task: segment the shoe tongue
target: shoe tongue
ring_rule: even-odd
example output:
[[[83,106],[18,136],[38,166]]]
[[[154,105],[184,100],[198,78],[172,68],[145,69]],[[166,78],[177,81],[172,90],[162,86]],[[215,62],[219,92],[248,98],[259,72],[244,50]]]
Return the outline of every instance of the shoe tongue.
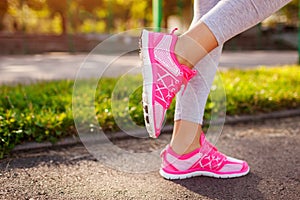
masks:
[[[205,154],[211,152],[213,150],[215,150],[216,152],[217,148],[215,147],[207,141],[204,133],[202,132],[201,136],[200,137],[201,150],[200,151]]]
[[[204,145],[206,141],[205,135],[202,131],[200,138],[200,145],[203,146]]]

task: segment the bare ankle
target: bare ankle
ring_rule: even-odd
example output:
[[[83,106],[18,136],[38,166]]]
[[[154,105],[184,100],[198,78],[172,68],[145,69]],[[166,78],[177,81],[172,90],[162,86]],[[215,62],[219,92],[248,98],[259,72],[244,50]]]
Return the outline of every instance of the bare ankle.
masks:
[[[179,144],[175,143],[171,143],[170,146],[174,152],[178,154],[178,155],[182,155],[187,154],[201,147],[198,141],[197,143],[193,142],[192,144],[185,144],[181,143]]]
[[[174,152],[180,155],[192,152],[196,149],[201,147],[200,144],[200,139],[202,131],[202,128],[200,124],[195,123],[183,120],[179,120],[174,122],[174,128],[172,138],[170,144],[171,148],[175,151]]]
[[[200,21],[199,24],[190,29],[186,32],[179,36],[177,42],[175,46],[175,53],[183,58],[194,66],[204,57],[211,51],[218,46],[218,42],[212,31],[204,23]],[[189,66],[187,62],[187,66]]]
[[[176,57],[179,63],[186,66],[191,69],[195,68],[194,67],[192,64],[182,57],[176,54]]]
[[[185,43],[184,39],[182,37],[178,37],[178,39],[174,49],[176,57],[179,63],[186,66],[191,69],[195,66],[190,62],[187,59],[186,51],[187,52],[186,50],[185,52],[185,47],[184,43]]]

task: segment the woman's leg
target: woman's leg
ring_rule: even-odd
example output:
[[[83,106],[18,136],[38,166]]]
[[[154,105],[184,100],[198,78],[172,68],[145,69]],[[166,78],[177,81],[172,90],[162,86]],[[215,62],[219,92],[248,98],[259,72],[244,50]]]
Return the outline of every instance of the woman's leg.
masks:
[[[206,56],[194,66],[197,71],[196,76],[190,81],[184,93],[180,92],[176,98],[176,105],[174,121],[174,126],[172,138],[170,145],[176,153],[181,154],[185,153],[190,152],[195,149],[200,147],[199,141],[202,130],[202,125],[205,107],[206,103],[210,90],[217,68],[222,49],[222,45],[220,45]],[[205,14],[217,4],[220,0],[194,0],[194,17],[190,28],[196,25],[204,14]]]
[[[144,30],[141,37],[141,49],[143,64],[144,87],[143,92],[144,115],[146,128],[152,138],[159,136],[163,120],[171,101],[180,89],[181,85],[189,81],[196,74],[191,69],[206,55],[218,46],[221,46],[225,41],[246,29],[254,25],[290,1],[291,0],[278,0],[274,2],[273,0],[221,0],[208,12],[195,25],[178,38],[175,34],[152,33]]]
[[[258,23],[291,1],[292,0],[221,0],[207,13],[203,16],[199,22],[180,37],[179,38],[175,47],[175,53],[177,54],[179,62],[192,68],[197,62],[203,58],[206,54],[236,35],[244,31]],[[189,49],[193,49],[193,51],[189,51]]]
[[[271,3],[271,0],[261,3],[261,0],[251,1],[232,0],[200,1],[195,1],[194,14],[194,19],[190,29],[179,38],[177,47],[180,46],[180,41],[184,41],[184,47],[180,47],[180,52],[184,53],[189,62],[183,64],[194,66],[198,73],[189,83],[188,87],[184,93],[179,93],[177,96],[175,116],[175,121],[172,139],[170,145],[177,154],[182,154],[190,152],[200,147],[199,140],[202,131],[201,126],[207,99],[215,74],[222,48],[222,44],[230,38],[260,21],[284,4],[285,0]],[[212,34],[208,37],[204,38],[201,32],[205,32],[205,35]],[[245,8],[249,8],[249,13],[245,12]],[[194,49],[200,49],[195,53]],[[196,65],[191,63],[198,61]],[[188,45],[191,40],[190,48]],[[215,13],[220,13],[220,16]],[[210,52],[206,57],[207,52]],[[212,27],[211,29],[207,27]]]
[[[202,60],[201,73],[195,77],[195,72],[191,69],[203,58],[210,52],[214,55],[213,51],[217,51],[216,47],[221,45],[230,38],[260,21],[290,1],[288,0],[278,0],[274,2],[273,0],[221,0],[194,25],[178,39],[173,33],[169,34],[155,33],[144,30],[142,33],[141,52],[142,52],[144,84],[143,93],[144,114],[147,129],[150,135],[154,137],[158,137],[160,133],[162,119],[164,118],[165,112],[174,96],[180,89],[183,84],[190,82],[184,94],[179,94],[179,99],[176,111],[175,120],[178,119],[175,124],[174,136],[170,146],[168,146],[161,152],[162,162],[160,173],[163,177],[170,179],[187,178],[200,175],[217,177],[218,178],[229,178],[242,176],[248,174],[250,169],[246,162],[225,155],[221,153],[211,144],[206,140],[204,134],[200,135],[203,112],[204,107],[215,72],[216,62],[221,52],[214,54],[218,57],[212,61],[208,58]],[[191,152],[191,147],[188,151],[184,148],[189,148],[190,144],[194,145],[195,150]],[[203,98],[199,99],[195,98],[194,94]],[[200,116],[192,115],[200,112]],[[205,91],[202,95],[198,90]],[[179,103],[185,103],[184,107]],[[174,152],[175,145],[177,152]],[[195,111],[198,107],[199,111]],[[179,136],[183,139],[179,140]]]

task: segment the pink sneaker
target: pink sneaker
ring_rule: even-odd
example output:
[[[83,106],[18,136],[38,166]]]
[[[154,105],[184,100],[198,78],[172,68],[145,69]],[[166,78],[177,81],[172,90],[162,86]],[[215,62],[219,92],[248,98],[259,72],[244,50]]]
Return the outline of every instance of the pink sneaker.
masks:
[[[201,148],[197,149],[190,153],[183,155],[178,155],[168,146],[163,150],[161,154],[162,160],[162,165],[160,171],[161,176],[167,179],[183,179],[192,177],[197,176],[208,176],[218,178],[231,178],[243,176],[249,173],[250,169],[248,165],[245,161],[240,160],[230,157],[218,152],[217,148],[212,145],[205,139],[205,135],[202,133],[200,141]]]
[[[162,127],[166,112],[176,94],[180,90],[182,85],[186,85],[189,80],[196,74],[196,71],[189,68],[179,63],[174,53],[175,45],[178,37],[172,33],[177,29],[175,29],[171,34],[157,33],[143,30],[141,38],[141,53],[143,64],[143,76],[144,80],[143,87],[143,101],[145,125],[150,137],[157,138],[159,135]]]

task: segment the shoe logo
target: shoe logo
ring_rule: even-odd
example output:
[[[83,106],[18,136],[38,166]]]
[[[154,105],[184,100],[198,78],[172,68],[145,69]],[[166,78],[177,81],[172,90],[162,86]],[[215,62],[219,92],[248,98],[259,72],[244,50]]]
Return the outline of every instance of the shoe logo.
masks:
[[[218,169],[222,164],[224,160],[224,159],[216,155],[207,155],[203,157],[202,157],[199,162],[200,166],[203,168],[207,168],[211,170],[214,169]]]

